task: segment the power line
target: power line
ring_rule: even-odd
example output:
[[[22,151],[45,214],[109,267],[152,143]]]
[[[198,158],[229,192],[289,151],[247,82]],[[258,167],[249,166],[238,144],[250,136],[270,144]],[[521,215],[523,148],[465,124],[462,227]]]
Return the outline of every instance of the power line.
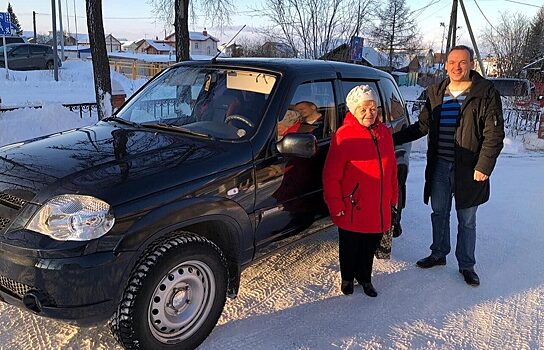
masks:
[[[507,2],[515,3],[519,4],[533,7],[540,8],[541,6],[525,3],[519,1],[509,0],[503,0]]]
[[[477,1],[478,0],[474,0],[474,2],[482,15],[487,22],[491,27],[493,29],[500,35],[502,35],[491,23],[486,16],[480,7]]]

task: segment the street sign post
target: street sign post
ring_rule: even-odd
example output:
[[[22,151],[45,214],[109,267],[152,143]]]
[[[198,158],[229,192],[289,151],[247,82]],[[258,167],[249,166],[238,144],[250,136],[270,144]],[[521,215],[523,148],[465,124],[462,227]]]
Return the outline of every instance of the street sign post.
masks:
[[[6,72],[6,79],[10,80],[9,79],[9,73],[7,57],[7,53],[5,35],[7,34],[11,34],[11,25],[10,14],[6,12],[0,12],[0,33],[2,36],[3,43],[4,65]]]

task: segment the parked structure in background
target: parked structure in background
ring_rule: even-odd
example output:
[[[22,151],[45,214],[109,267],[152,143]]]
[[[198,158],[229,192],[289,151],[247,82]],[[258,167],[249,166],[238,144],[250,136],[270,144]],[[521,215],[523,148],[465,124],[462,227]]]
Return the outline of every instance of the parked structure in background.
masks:
[[[121,51],[121,42],[111,34],[107,34],[105,38],[106,44],[106,48],[108,52],[112,52]]]
[[[189,31],[189,50],[190,54],[195,55],[207,55],[212,56],[217,53],[218,44],[219,40],[213,36],[208,33],[206,29],[200,32]],[[173,34],[168,35],[164,40],[169,43],[175,48],[175,33],[171,33]]]

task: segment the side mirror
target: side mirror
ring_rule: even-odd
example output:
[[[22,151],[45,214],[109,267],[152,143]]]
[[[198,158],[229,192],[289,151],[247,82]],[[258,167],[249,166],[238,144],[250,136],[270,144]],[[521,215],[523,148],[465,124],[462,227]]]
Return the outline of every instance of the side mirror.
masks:
[[[313,134],[287,134],[275,145],[280,153],[285,156],[291,156],[305,158],[310,158],[314,156],[317,152],[317,140]]]

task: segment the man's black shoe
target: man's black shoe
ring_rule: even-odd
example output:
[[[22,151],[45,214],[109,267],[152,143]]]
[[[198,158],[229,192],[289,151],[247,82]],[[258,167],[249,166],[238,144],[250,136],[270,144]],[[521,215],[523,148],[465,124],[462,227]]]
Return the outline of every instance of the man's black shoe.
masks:
[[[479,276],[477,275],[475,271],[467,269],[460,269],[459,271],[463,276],[466,283],[472,286],[479,286],[480,284]]]
[[[372,283],[368,282],[369,283],[362,283],[363,290],[365,294],[371,297],[376,297],[378,294],[374,287],[373,287]]]
[[[402,228],[400,223],[397,223],[399,224],[393,226],[393,236],[394,238],[399,237],[402,233]]]
[[[354,287],[353,281],[350,281],[342,280],[341,287],[342,294],[349,295],[353,293]]]
[[[440,265],[446,265],[446,258],[444,257],[438,258],[431,255],[429,256],[418,261],[417,261],[416,265],[421,268],[429,268]]]

